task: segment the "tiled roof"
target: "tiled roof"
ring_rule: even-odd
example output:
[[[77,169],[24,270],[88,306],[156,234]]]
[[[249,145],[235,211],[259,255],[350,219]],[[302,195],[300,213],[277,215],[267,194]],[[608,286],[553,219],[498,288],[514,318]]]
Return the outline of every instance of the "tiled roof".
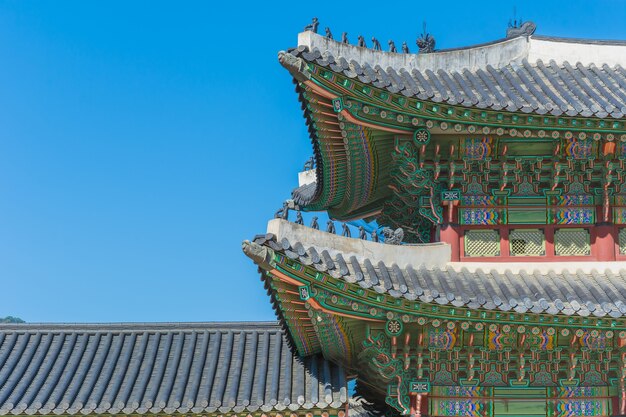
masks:
[[[303,185],[296,188],[292,191],[292,198],[296,204],[302,206],[306,206],[312,202],[315,196],[317,189],[317,182],[313,182],[308,184]]]
[[[278,323],[175,323],[170,324],[50,325],[23,324],[15,325],[0,325],[0,415],[149,414],[198,413],[207,414],[291,411],[314,409],[342,408],[348,400],[346,377],[342,369],[316,356],[301,359],[291,352]]]
[[[543,114],[607,118],[623,118],[626,113],[626,70],[619,65],[610,66],[602,63],[585,65],[567,61],[515,59],[498,68],[488,64],[483,68],[448,69],[442,68],[435,70],[419,68],[394,67],[383,64],[383,52],[374,52],[369,55],[381,54],[381,62],[358,61],[349,57],[334,55],[332,51],[312,48],[302,45],[285,53],[329,69],[345,76],[395,93],[430,101],[477,108]]]
[[[615,271],[602,269],[603,264],[598,262],[598,269],[588,273],[576,268],[542,271],[536,270],[529,264],[527,270],[516,271],[474,268],[471,272],[468,268],[408,266],[401,268],[396,264],[390,264],[360,255],[343,255],[337,248],[320,246],[320,237],[316,236],[316,245],[284,238],[277,241],[275,236],[269,234],[256,238],[250,245],[263,245],[284,254],[289,258],[352,284],[397,298],[477,309],[540,313],[553,315],[608,316],[618,318],[626,316],[626,268]],[[317,234],[326,232],[312,231]]]

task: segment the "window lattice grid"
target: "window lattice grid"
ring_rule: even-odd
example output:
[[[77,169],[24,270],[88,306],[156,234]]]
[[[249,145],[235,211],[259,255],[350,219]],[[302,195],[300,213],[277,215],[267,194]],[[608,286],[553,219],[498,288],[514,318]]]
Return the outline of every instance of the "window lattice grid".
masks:
[[[509,236],[510,254],[513,256],[545,256],[545,240],[543,231],[539,229],[516,229],[510,231]]]
[[[498,230],[469,230],[465,232],[464,241],[464,246],[465,256],[470,257],[479,257],[500,256],[500,236]]]
[[[555,231],[554,240],[555,254],[558,256],[581,256],[590,255],[591,249],[589,231],[585,229],[573,228],[559,229]],[[622,237],[620,232],[620,252],[622,249]]]
[[[621,255],[626,254],[626,228],[621,228],[620,227],[618,236],[619,252]]]

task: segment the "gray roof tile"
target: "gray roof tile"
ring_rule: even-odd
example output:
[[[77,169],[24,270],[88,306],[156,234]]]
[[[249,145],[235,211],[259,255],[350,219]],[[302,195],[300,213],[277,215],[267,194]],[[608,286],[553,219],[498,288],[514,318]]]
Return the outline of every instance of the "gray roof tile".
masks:
[[[459,271],[452,269],[428,269],[421,265],[400,268],[395,264],[388,265],[381,261],[373,262],[369,258],[350,255],[346,263],[345,256],[335,249],[311,246],[304,242],[290,242],[294,245],[302,245],[308,254],[321,252],[324,259],[313,260],[306,256],[294,257],[303,263],[312,262],[313,267],[326,273],[333,264],[332,276],[352,284],[356,283],[362,287],[397,298],[419,299],[424,302],[468,307],[474,309],[500,310],[505,311],[513,310],[520,313],[532,312],[538,314],[565,315],[626,317],[626,269],[615,272],[607,271],[586,273],[579,269],[572,272],[566,270],[542,272],[522,270],[514,273],[509,270],[502,272],[494,270],[488,272],[478,268],[473,273],[464,268]],[[259,238],[250,244],[263,244],[273,248],[272,241]],[[280,247],[279,251],[296,254],[292,247],[285,249]]]
[[[484,68],[456,70],[437,69],[437,71],[389,67],[385,69],[375,63],[350,61],[349,69],[345,57],[337,57],[326,51],[323,56],[316,47],[311,51],[300,47],[287,53],[353,78],[391,92],[454,105],[531,113],[560,115],[622,118],[626,112],[626,73],[621,66],[610,67],[606,64],[599,68],[592,64],[585,66],[579,63],[573,65],[566,61],[559,63],[552,61],[546,64],[540,60],[530,63],[524,58],[499,68],[488,65]],[[311,189],[303,187],[294,198],[305,201],[310,197]]]
[[[281,410],[287,407],[294,411],[303,408],[341,408],[348,400],[346,380],[343,370],[318,356],[299,358],[293,354],[279,325],[275,323],[176,323],[170,324],[52,325],[20,324],[0,325],[0,415],[82,414],[185,413],[230,413]]]

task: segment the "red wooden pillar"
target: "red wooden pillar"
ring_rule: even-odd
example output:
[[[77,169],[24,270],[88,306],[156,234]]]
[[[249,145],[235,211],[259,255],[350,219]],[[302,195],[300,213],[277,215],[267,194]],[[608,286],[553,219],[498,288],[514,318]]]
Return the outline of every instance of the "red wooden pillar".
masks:
[[[614,417],[622,416],[626,415],[626,392],[622,388],[618,391],[618,395],[611,398],[611,402],[612,410],[611,416]]]
[[[429,409],[428,404],[428,400],[427,393],[421,393],[417,394],[411,394],[411,417],[427,417]]]
[[[595,237],[594,247],[598,261],[616,261],[615,252],[615,245],[614,226],[609,223],[599,223],[592,229]]]
[[[449,223],[442,226],[440,230],[440,242],[448,243],[451,247],[451,262],[458,262],[460,259],[460,238],[459,227],[455,225]]]

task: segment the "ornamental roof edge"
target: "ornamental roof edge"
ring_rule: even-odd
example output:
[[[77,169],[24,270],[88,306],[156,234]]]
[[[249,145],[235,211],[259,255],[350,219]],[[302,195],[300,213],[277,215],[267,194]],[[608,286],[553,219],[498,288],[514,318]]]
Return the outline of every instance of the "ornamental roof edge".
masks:
[[[326,251],[331,258],[340,253],[346,260],[353,256],[360,261],[367,259],[374,264],[381,262],[389,264],[397,264],[401,269],[410,265],[418,266],[423,265],[429,268],[444,268],[451,258],[451,249],[449,244],[438,242],[438,243],[394,245],[346,237],[300,225],[281,219],[273,219],[268,222],[267,233],[275,237],[277,242],[301,242],[313,247],[320,253]]]
[[[575,64],[579,62],[586,66],[593,64],[599,67],[605,65],[626,67],[626,40],[601,40],[534,35],[524,35],[461,47],[441,49],[428,53],[400,53],[383,51],[340,42],[309,31],[298,33],[298,47],[304,46],[311,50],[318,49],[322,54],[326,52],[335,57],[342,57],[349,61],[354,60],[361,65],[368,63],[373,69],[377,64],[384,68],[430,70],[435,72],[439,70],[454,71],[484,69],[489,65],[497,69],[501,68],[513,62],[520,62],[525,59],[532,63],[541,60],[548,62],[552,59],[559,64],[566,62]]]
[[[453,70],[460,72],[465,69],[473,70],[491,65],[495,68],[500,68],[509,64],[513,61],[520,61],[528,56],[529,39],[523,36],[477,45],[471,47],[440,50],[429,53],[417,54],[411,53],[407,54],[381,51],[344,43],[308,31],[298,34],[298,47],[306,47],[310,50],[318,49],[322,54],[327,53],[335,57],[341,56],[349,62],[353,60],[362,65],[366,63],[373,68],[378,65],[384,68],[403,68],[409,71],[413,69],[437,71],[441,69],[449,71]]]

